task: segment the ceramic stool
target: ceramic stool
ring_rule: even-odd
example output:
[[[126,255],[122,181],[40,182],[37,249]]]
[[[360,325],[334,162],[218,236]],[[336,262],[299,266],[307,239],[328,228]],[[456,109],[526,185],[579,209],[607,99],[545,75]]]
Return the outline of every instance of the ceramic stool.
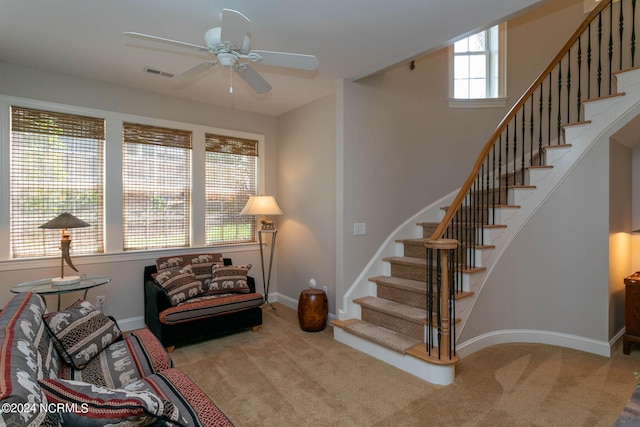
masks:
[[[298,305],[298,318],[301,329],[308,332],[316,332],[325,330],[328,313],[328,301],[326,293],[322,290],[318,289],[306,289],[301,292]]]

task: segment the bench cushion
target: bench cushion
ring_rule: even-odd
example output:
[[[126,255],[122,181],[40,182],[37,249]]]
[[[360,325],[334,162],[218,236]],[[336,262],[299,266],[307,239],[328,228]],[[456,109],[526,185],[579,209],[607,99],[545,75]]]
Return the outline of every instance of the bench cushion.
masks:
[[[161,323],[168,325],[177,324],[238,311],[260,306],[264,302],[262,294],[256,293],[228,293],[226,294],[207,295],[194,298],[162,311],[159,316]]]

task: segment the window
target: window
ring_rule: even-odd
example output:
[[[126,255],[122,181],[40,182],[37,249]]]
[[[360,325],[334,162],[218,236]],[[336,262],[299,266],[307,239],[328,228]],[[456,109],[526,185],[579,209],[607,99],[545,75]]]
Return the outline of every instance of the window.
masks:
[[[139,259],[141,251],[168,252],[216,246],[219,251],[229,252],[246,249],[230,245],[256,244],[256,217],[239,215],[250,195],[261,194],[264,160],[258,155],[264,148],[265,136],[255,133],[229,130],[198,124],[131,115],[0,95],[0,271],[5,261],[14,260],[22,265],[53,266],[59,263],[61,231],[42,229],[38,227],[66,211],[89,223],[92,227],[71,229],[72,255],[95,255],[109,257]],[[93,262],[92,257],[83,257],[76,265]]]
[[[12,106],[11,111],[10,155],[10,242],[12,258],[59,255],[61,232],[57,230],[45,230],[37,227],[62,213],[68,212],[89,223],[91,227],[70,230],[73,243],[71,247],[72,254],[90,254],[103,252],[103,164],[105,133],[104,119]]]
[[[255,218],[251,216],[243,216],[239,215],[250,196],[257,194],[257,175],[258,141],[227,137],[207,133],[205,137],[206,145],[206,246],[227,243],[238,243],[255,241]]]
[[[123,127],[123,224],[124,250],[135,250],[180,247],[190,246],[191,171],[192,133],[187,131],[124,122]]]
[[[495,99],[505,97],[505,66],[506,62],[505,35],[505,23],[472,35],[456,42],[452,49],[452,81],[451,85],[452,97],[457,100],[474,100]]]

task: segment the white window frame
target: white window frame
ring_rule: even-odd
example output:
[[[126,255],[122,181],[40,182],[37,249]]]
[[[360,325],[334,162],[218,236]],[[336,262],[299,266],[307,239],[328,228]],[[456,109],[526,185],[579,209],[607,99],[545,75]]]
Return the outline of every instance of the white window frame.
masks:
[[[265,193],[265,147],[265,135],[215,127],[87,108],[16,97],[0,95],[0,271],[22,269],[53,267],[59,266],[59,257],[33,258],[11,258],[10,245],[10,109],[12,105],[29,108],[73,114],[103,117],[106,121],[106,138],[104,156],[105,165],[104,190],[104,254],[74,255],[74,264],[79,265],[96,263],[119,262],[125,260],[143,260],[168,254],[193,253],[194,250],[201,249],[210,251],[214,248],[223,254],[258,249],[258,242],[213,246],[206,246],[204,237],[205,233],[205,132],[258,141],[258,149],[261,154],[258,158],[258,194]],[[192,175],[191,246],[184,248],[175,248],[135,251],[123,251],[122,174],[122,124],[127,121],[163,127],[193,130],[193,150],[191,170]]]
[[[488,38],[490,46],[489,59],[489,82],[491,89],[487,91],[492,95],[485,98],[454,98],[454,44],[451,44],[449,48],[450,67],[449,78],[449,106],[453,108],[486,108],[505,107],[508,100],[506,93],[507,74],[506,70],[507,60],[507,24],[504,22],[484,31],[488,31],[494,34]],[[470,35],[458,40],[458,41],[470,36]]]

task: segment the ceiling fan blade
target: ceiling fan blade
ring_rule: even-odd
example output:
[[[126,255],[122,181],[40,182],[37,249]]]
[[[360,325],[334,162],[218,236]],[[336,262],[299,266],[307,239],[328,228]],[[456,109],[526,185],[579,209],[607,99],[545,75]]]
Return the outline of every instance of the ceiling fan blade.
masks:
[[[124,32],[123,34],[130,37],[151,41],[159,42],[176,46],[185,47],[202,51],[207,52],[208,50],[206,47],[188,43],[173,40],[139,33],[133,32]]]
[[[249,59],[253,62],[260,64],[297,69],[310,71],[314,70],[318,67],[319,63],[316,57],[312,55],[299,54],[280,52],[257,50],[253,50],[248,55]]]
[[[247,64],[243,64],[235,68],[237,73],[255,92],[259,94],[266,93],[270,92],[271,86],[258,72]]]
[[[213,60],[205,61],[187,70],[172,77],[172,80],[179,82],[183,82],[187,81],[191,79],[202,72],[213,66],[217,64],[217,61]]]
[[[223,9],[221,19],[221,41],[226,42],[230,42],[234,45],[235,49],[239,50],[242,48],[245,37],[249,29],[250,23],[251,21],[241,13],[237,11],[229,9]]]

